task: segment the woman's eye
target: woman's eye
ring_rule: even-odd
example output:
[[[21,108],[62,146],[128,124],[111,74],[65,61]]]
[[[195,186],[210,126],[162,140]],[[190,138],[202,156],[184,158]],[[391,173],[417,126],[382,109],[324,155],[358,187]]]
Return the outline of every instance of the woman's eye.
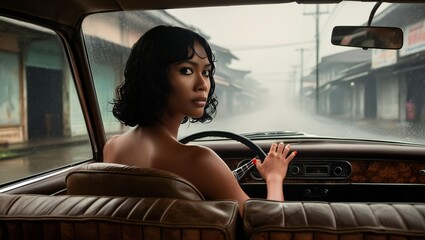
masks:
[[[182,73],[184,75],[189,75],[193,73],[192,69],[185,67],[181,69],[180,68],[180,73]]]
[[[203,75],[207,77],[210,77],[211,73],[211,70],[205,70],[204,72],[203,70]]]

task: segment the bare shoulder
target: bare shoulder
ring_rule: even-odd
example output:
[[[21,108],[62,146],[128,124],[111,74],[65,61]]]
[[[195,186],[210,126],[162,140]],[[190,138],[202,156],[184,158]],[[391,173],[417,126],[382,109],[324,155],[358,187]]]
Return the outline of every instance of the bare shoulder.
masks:
[[[114,145],[114,141],[120,136],[122,135],[113,135],[113,136],[109,138],[105,144],[104,149],[104,150],[110,148]]]
[[[198,161],[213,160],[221,160],[221,159],[214,151],[209,148],[203,146],[193,145],[186,145],[184,146],[186,155],[191,159],[197,159]]]
[[[209,148],[203,146],[193,145],[179,145],[177,148],[173,149],[173,154],[176,154],[173,159],[175,159],[171,165],[175,170],[181,171],[181,173],[192,175],[194,174],[194,169],[196,169],[196,173],[200,173],[216,167],[216,162],[223,162],[219,156],[215,152]]]
[[[104,146],[103,151],[104,160],[105,162],[109,162],[111,160],[109,159],[111,155],[114,151],[113,149],[116,147],[114,147],[116,144],[116,139],[121,135],[114,135],[108,139]]]
[[[179,174],[194,184],[202,193],[207,199],[235,199],[242,204],[248,197],[242,190],[236,180],[230,169],[224,161],[212,150],[206,147],[193,145],[185,145],[186,158],[181,160],[184,164],[175,168]]]
[[[114,135],[109,138],[106,143],[105,146],[112,143],[112,142],[120,136],[122,135],[117,135],[119,134],[115,135]]]

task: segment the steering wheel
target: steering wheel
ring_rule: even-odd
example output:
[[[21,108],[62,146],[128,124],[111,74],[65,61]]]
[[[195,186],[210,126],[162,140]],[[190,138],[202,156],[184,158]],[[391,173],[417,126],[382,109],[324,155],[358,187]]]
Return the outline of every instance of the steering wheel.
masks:
[[[179,140],[179,142],[185,144],[192,141],[202,138],[209,137],[222,137],[234,140],[239,142],[250,148],[261,160],[265,160],[266,154],[259,146],[249,139],[241,135],[230,132],[224,131],[204,131],[202,132],[196,133],[183,138]],[[233,174],[237,180],[239,182],[245,175],[254,165],[253,161],[248,161],[247,163],[239,167],[232,171]]]

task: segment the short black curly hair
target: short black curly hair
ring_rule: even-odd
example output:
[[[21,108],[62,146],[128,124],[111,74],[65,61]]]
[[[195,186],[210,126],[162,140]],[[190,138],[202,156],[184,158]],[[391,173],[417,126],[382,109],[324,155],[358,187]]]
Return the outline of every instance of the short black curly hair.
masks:
[[[170,84],[168,78],[168,74],[170,65],[179,61],[191,59],[196,53],[194,49],[195,42],[199,43],[204,49],[211,66],[211,73],[209,78],[211,83],[206,105],[203,115],[198,118],[191,118],[185,117],[181,123],[189,121],[192,123],[199,122],[210,122],[215,114],[218,103],[215,93],[215,81],[213,76],[215,71],[215,57],[207,41],[200,35],[190,30],[179,27],[161,25],[153,28],[146,32],[133,46],[127,62],[124,74],[125,79],[116,89],[117,98],[113,100],[113,114],[120,122],[128,126],[151,126],[159,123],[168,99],[170,91]]]

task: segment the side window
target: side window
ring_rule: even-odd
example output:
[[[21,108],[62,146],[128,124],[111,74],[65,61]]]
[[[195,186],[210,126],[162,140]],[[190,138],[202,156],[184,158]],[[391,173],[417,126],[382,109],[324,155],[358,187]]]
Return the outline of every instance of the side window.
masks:
[[[41,27],[0,16],[0,186],[32,176],[48,172],[74,163],[91,159],[93,155],[90,144],[85,123],[69,66],[61,41],[55,32]]]
[[[104,127],[107,137],[127,131],[130,128],[122,124],[115,118],[112,112],[113,106],[113,101],[116,97],[116,88],[124,79],[124,69],[133,44],[137,41],[142,34],[154,26],[159,23],[155,20],[154,14],[148,15],[143,12],[111,12],[90,15],[85,18],[82,24],[82,28],[84,35],[84,39],[90,64],[97,97]]]
[[[83,22],[82,26],[88,57],[90,64],[100,111],[106,135],[108,136],[123,132],[128,129],[123,125],[113,116],[112,111],[113,107],[112,103],[115,97],[115,89],[120,84],[123,79],[124,71],[124,67],[130,51],[131,45],[135,37],[130,37],[126,32],[122,32],[121,26],[125,26],[125,17],[123,13],[115,12],[110,13],[104,13],[87,16]],[[101,31],[98,29],[104,29]]]

